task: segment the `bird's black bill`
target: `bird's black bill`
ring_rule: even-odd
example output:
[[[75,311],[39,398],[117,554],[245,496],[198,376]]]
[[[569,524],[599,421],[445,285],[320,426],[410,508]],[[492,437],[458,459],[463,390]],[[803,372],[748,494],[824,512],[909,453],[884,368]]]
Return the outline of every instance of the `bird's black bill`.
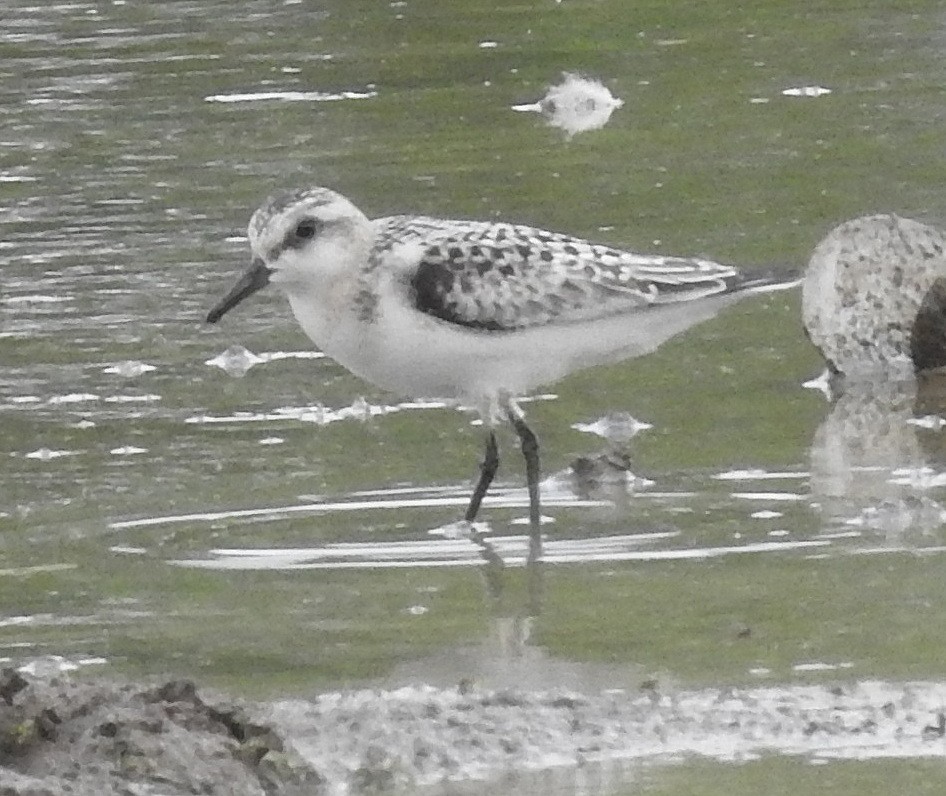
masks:
[[[245,299],[264,287],[268,284],[271,271],[262,260],[257,258],[253,260],[252,264],[229,293],[209,312],[206,321],[210,323],[215,323],[227,312]]]

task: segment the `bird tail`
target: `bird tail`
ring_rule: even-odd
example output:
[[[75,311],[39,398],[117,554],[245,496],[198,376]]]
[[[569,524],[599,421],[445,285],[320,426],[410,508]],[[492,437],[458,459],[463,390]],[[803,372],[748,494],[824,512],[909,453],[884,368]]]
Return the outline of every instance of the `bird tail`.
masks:
[[[747,273],[743,272],[739,274],[738,280],[731,285],[731,291],[758,293],[768,293],[791,289],[801,285],[804,277],[804,272],[802,268],[797,266],[776,266],[771,268],[757,269]]]

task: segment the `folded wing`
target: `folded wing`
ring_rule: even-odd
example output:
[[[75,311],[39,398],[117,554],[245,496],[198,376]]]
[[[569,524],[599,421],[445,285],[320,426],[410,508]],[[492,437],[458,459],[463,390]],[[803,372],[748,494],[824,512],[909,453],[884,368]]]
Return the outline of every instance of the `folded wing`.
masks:
[[[408,298],[418,310],[451,323],[484,330],[504,331],[548,324],[585,321],[617,313],[646,310],[652,306],[693,300],[731,290],[739,279],[737,270],[705,259],[636,254],[564,235],[529,227],[497,223],[453,221],[419,217],[396,217],[380,220],[378,246],[385,249],[409,242],[422,255],[404,275]]]

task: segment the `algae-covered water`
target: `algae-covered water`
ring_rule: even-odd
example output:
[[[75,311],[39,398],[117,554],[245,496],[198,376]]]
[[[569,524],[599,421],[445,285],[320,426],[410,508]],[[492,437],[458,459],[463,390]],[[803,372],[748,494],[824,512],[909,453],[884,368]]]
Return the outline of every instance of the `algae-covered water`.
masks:
[[[480,455],[481,432],[462,411],[379,392],[315,353],[278,294],[261,294],[211,328],[202,319],[247,261],[244,227],[252,209],[274,189],[314,183],[337,188],[370,215],[405,213],[514,220],[648,252],[699,254],[746,268],[802,263],[832,225],[861,214],[886,210],[938,224],[946,217],[946,162],[942,156],[944,10],[941,3],[536,2],[114,2],[8,3],[0,21],[0,579],[0,657],[132,675],[184,675],[259,697],[354,686],[427,682],[589,689],[942,678],[945,607],[941,399],[879,392],[832,406],[803,385],[822,365],[802,333],[797,292],[752,299],[638,361],[578,374],[523,405],[543,443],[547,557],[540,568],[524,568],[525,479],[514,436],[505,433],[498,490],[484,508],[506,569],[487,568],[476,544],[435,532],[461,516]],[[566,71],[599,81],[621,104],[599,129],[572,134],[515,107],[537,103]],[[606,486],[575,481],[572,462],[608,451],[612,442],[572,427],[623,413],[653,425],[627,443],[631,477]],[[763,761],[720,780],[727,793],[758,793],[757,771],[780,777],[795,763]],[[242,377],[211,363],[233,345],[261,357]],[[700,764],[673,775],[706,783],[718,769]],[[894,778],[897,766],[874,762],[871,776]],[[942,779],[939,762],[921,770]]]

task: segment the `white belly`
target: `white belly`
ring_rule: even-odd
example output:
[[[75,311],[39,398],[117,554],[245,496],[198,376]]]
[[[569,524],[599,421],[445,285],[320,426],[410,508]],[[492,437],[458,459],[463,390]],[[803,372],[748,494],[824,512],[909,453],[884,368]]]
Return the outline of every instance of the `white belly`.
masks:
[[[502,393],[516,396],[555,382],[575,370],[646,354],[676,334],[717,314],[719,310],[746,294],[726,294],[698,301],[641,309],[580,323],[553,324],[503,332],[474,330],[422,314],[400,300],[381,301],[375,318],[363,322],[354,313],[289,296],[293,311],[305,332],[324,353],[358,376],[379,387],[409,397],[457,399],[479,405]]]

